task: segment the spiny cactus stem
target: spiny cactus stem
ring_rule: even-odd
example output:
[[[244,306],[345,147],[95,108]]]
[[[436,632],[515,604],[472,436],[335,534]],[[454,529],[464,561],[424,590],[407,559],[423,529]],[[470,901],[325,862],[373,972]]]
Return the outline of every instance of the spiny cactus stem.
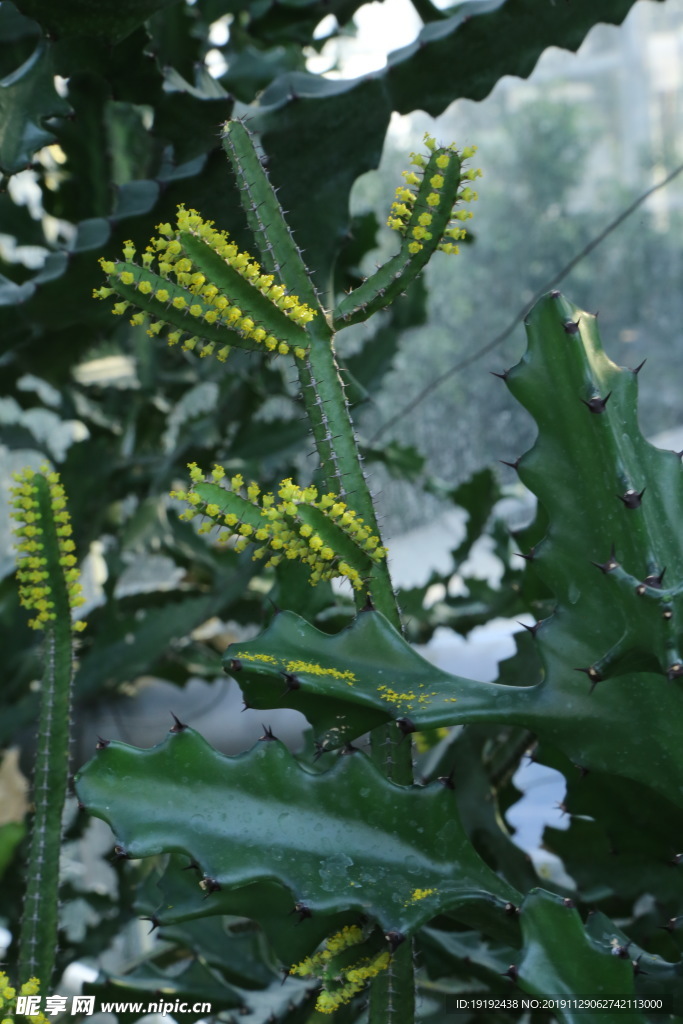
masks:
[[[402,1024],[413,1021],[415,1010],[413,950],[413,942],[407,941],[402,943],[394,950],[387,970],[382,972],[374,979],[370,989],[368,1024]]]
[[[59,860],[63,809],[66,793],[68,773],[70,712],[70,690],[73,671],[72,644],[70,621],[60,616],[45,636],[45,671],[42,683],[40,719],[33,788],[34,816],[26,874],[27,883],[22,921],[19,956],[21,982],[33,977],[39,978],[41,992],[48,992],[53,973],[57,943],[58,919]]]
[[[278,273],[289,290],[299,295],[302,301],[319,311],[318,320],[325,322],[316,291],[303,263],[301,256],[285,219],[284,213],[256,150],[250,133],[242,121],[237,120],[227,122],[224,127],[223,144],[236,175],[244,208],[249,226],[258,242],[260,252],[269,272]],[[264,209],[268,215],[266,220],[263,215]]]
[[[311,421],[315,442],[328,487],[341,496],[353,493],[353,508],[375,532],[379,533],[373,506],[358,456],[351,420],[334,354],[332,334],[311,279],[307,273],[298,248],[286,223],[283,212],[248,131],[241,121],[226,123],[224,130],[224,145],[237,177],[249,225],[260,243],[259,248],[273,254],[274,265],[268,269],[276,270],[286,285],[320,314],[308,325],[309,353],[307,360],[297,360],[304,404]],[[375,568],[369,587],[375,606],[390,618],[393,624],[400,628],[400,621],[386,565],[382,563]]]
[[[26,870],[26,890],[19,942],[19,983],[23,984],[34,977],[39,980],[41,993],[48,992],[54,968],[58,926],[58,897],[62,815],[67,785],[70,731],[70,697],[73,669],[72,630],[82,628],[84,624],[79,622],[72,628],[71,611],[83,603],[73,552],[74,547],[64,491],[57,474],[44,467],[37,473],[28,468],[13,476],[19,486],[12,488],[17,523],[18,575],[22,605],[35,614],[28,624],[45,632],[44,676],[42,682],[33,789],[33,817]]]
[[[307,359],[297,361],[304,404],[313,428],[313,434],[329,488],[342,496],[362,518],[375,534],[380,535],[373,503],[360,461],[349,408],[341,385],[341,379],[332,344],[312,344]],[[376,564],[368,583],[368,591],[376,608],[384,614],[396,628],[401,629],[399,614],[385,560]],[[365,601],[365,595],[359,593],[360,605]]]

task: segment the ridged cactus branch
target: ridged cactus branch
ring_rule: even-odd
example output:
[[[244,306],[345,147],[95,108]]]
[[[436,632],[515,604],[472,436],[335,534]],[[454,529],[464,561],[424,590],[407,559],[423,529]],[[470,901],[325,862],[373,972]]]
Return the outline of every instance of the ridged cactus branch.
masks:
[[[453,255],[459,252],[456,242],[467,237],[463,222],[472,218],[472,211],[455,208],[457,204],[474,201],[479,197],[466,182],[474,180],[482,174],[480,170],[463,170],[462,163],[476,152],[476,147],[468,147],[460,154],[454,145],[439,147],[431,136],[424,135],[429,154],[411,154],[414,170],[403,172],[405,183],[398,187],[387,224],[403,236],[400,251],[340,302],[335,310],[333,320],[336,330],[365,320],[375,312],[389,306],[422,272],[437,249]]]
[[[45,632],[44,661],[33,790],[34,813],[26,875],[27,880],[19,949],[20,982],[37,977],[42,993],[48,991],[54,967],[57,943],[59,871],[62,819],[68,774],[70,731],[70,699],[73,670],[73,630],[79,631],[86,625],[80,621],[72,622],[72,612],[82,601],[70,524],[64,491],[57,474],[44,467],[38,474],[29,469],[15,475],[16,485],[12,490],[14,517],[20,525],[14,530],[19,539],[18,575],[21,603],[34,614],[29,625]]]
[[[223,145],[236,175],[243,208],[265,266],[282,280],[288,288],[302,296],[305,302],[318,310],[321,318],[315,322],[324,336],[326,327],[323,311],[314,287],[276,195],[255,148],[251,135],[243,122],[238,119],[225,123],[223,133]]]
[[[477,907],[492,920],[505,921],[505,903],[518,903],[521,895],[482,861],[465,835],[451,791],[437,782],[427,787],[407,787],[388,782],[371,760],[360,752],[340,759],[327,772],[313,772],[300,765],[287,748],[268,733],[248,752],[230,758],[217,752],[191,728],[176,725],[159,745],[145,751],[114,741],[101,747],[75,780],[79,797],[95,815],[109,822],[126,852],[133,857],[154,856],[163,851],[182,852],[201,868],[195,883],[197,893],[229,899],[231,891],[262,880],[275,880],[290,891],[292,902],[304,905],[312,918],[353,909],[373,919],[388,937],[381,945],[384,950],[401,945],[399,936],[411,934],[441,909]],[[259,814],[254,813],[253,781],[256,774],[262,779]],[[178,789],[178,772],[185,774],[190,784]],[[358,815],[359,801],[372,816]],[[126,790],[118,782],[123,775],[130,781]]]
[[[300,560],[310,568],[311,585],[337,577],[346,577],[357,592],[365,589],[364,581],[385,558],[387,550],[379,545],[379,539],[333,492],[318,498],[317,488],[311,486],[302,490],[289,479],[282,481],[276,494],[262,494],[254,481],[246,487],[246,498],[242,494],[244,481],[240,473],[232,477],[227,488],[217,483],[226,476],[222,467],[215,467],[211,475],[214,482],[205,482],[203,472],[193,463],[190,468],[191,486],[189,492],[172,492],[172,496],[188,502],[190,508],[180,516],[187,520],[201,514],[207,521],[198,529],[205,534],[214,526],[223,527],[217,538],[223,543],[233,535],[237,536],[236,551],[242,551],[250,543],[258,544],[254,554],[255,560],[269,556],[266,567],[277,566],[284,558]]]
[[[305,359],[297,362],[302,400],[310,423],[326,485],[359,514],[374,534],[379,535],[374,505],[363,473],[349,409],[335,356],[331,328],[321,310],[308,327],[310,342]],[[237,121],[226,124],[224,131],[224,144],[237,178],[243,206],[257,241],[266,249],[270,268],[291,288],[296,288],[311,306],[320,309],[315,289],[307,273],[298,249],[286,223],[275,193],[257,153],[252,138],[243,123]],[[375,604],[399,627],[400,622],[390,579],[384,563],[377,563],[367,582],[367,590]]]

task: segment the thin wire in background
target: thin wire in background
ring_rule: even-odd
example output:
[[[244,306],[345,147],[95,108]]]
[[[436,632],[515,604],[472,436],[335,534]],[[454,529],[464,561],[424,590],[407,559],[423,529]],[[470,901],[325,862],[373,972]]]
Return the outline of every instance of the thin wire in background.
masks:
[[[641,205],[653,194],[667,185],[683,172],[683,163],[672,171],[660,182],[652,186],[640,195],[596,236],[561,269],[538,290],[529,302],[524,305],[504,329],[477,351],[454,364],[422,388],[413,399],[400,409],[380,426],[370,439],[372,444],[396,423],[415,409],[418,405],[444,382],[483,357],[505,341],[520,323],[524,322],[532,307],[547,292],[563,281],[566,276],[593,251]]]

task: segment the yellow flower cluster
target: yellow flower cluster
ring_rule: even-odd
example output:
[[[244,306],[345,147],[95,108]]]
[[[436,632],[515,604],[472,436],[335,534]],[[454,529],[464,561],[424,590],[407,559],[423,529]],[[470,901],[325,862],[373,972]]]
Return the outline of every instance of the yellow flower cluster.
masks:
[[[433,703],[431,697],[438,697],[438,691],[425,692],[422,683],[420,686],[421,693],[416,693],[412,690],[407,692],[398,692],[391,685],[383,684],[378,685],[378,696],[384,701],[395,705],[403,712],[415,710],[417,705],[429,705]],[[442,702],[457,702],[457,698],[442,698]]]
[[[13,531],[18,538],[17,547],[19,558],[17,572],[21,605],[37,614],[28,623],[34,629],[46,628],[56,617],[48,560],[45,551],[45,531],[48,527],[56,536],[60,565],[67,591],[69,604],[72,610],[84,603],[76,564],[75,549],[64,489],[56,472],[51,472],[46,464],[39,469],[49,485],[52,525],[44,523],[41,515],[34,470],[28,468],[12,475],[17,485],[11,488],[13,517],[19,525]],[[79,631],[85,628],[85,622],[76,621],[72,627]]]
[[[296,659],[287,661],[285,668],[287,672],[293,674],[306,673],[323,676],[327,675],[340,680],[345,680],[351,685],[357,680],[357,676],[349,670],[339,670],[332,667],[324,667],[319,664]]]
[[[194,210],[186,210],[181,204],[178,208],[176,229],[169,222],[156,225],[161,237],[153,238],[142,255],[142,268],[159,274],[164,280],[171,280],[171,275],[186,294],[180,295],[175,288],[172,295],[166,287],[157,287],[143,274],[136,275],[129,269],[118,270],[114,262],[101,259],[100,263],[106,275],[116,275],[121,282],[185,314],[193,326],[188,332],[173,328],[167,336],[168,344],[173,346],[183,339],[182,349],[186,351],[195,350],[200,343],[199,355],[203,357],[214,354],[224,363],[230,351],[230,346],[219,346],[213,341],[201,341],[201,323],[223,325],[235,331],[244,338],[262,344],[269,351],[287,355],[291,345],[267,330],[199,271],[183,248],[179,233],[188,232],[201,239],[256,290],[295,323],[303,328],[318,313],[294,295],[288,295],[283,285],[275,281],[274,275],[263,273],[259,264],[247,252],[241,252],[225,231],[216,231],[212,221],[206,221]],[[150,322],[146,333],[151,336],[159,335],[164,327],[171,326],[164,319]],[[137,251],[131,241],[125,241],[123,251],[125,263],[133,263]],[[113,306],[114,315],[124,315],[132,304],[123,300]],[[134,325],[144,325],[149,321],[145,312],[135,312],[130,321]],[[105,299],[114,293],[115,289],[103,287],[94,291],[94,297]],[[306,349],[297,345],[292,351],[297,358],[305,358]]]
[[[8,976],[0,970],[0,1024],[14,1024],[16,1009],[17,996],[33,996],[39,994],[39,981],[35,977],[22,984],[18,994],[15,987],[11,985]],[[38,1024],[48,1024],[48,1019],[41,1011],[39,1013],[30,1015],[21,1015],[26,1019]]]
[[[418,191],[423,182],[424,171],[431,157],[411,152],[411,164],[423,172],[422,176],[411,169],[402,173],[405,183],[397,188],[387,223],[389,227],[406,236],[412,216]],[[455,243],[467,236],[467,230],[459,225],[473,216],[471,211],[453,210],[449,225],[443,233],[439,242],[438,249],[450,254],[456,254],[460,251]],[[432,224],[433,214],[427,210],[418,215],[417,222],[410,230],[411,240],[408,247],[410,253],[415,254],[422,250],[424,242],[432,239],[433,235],[429,229]],[[450,165],[451,155],[457,151],[454,143],[445,148],[437,147],[435,139],[426,132],[424,139],[427,148],[433,155],[438,149],[442,149],[435,161],[438,171],[443,171]],[[428,181],[432,190],[426,197],[426,205],[434,210],[441,203],[444,178],[441,173],[434,173]],[[478,199],[478,195],[468,186],[462,186],[458,193],[456,202],[471,202]],[[463,171],[462,179],[471,181],[482,175],[481,169]],[[475,154],[477,147],[466,147],[459,156],[463,162]]]
[[[367,982],[389,966],[391,958],[389,951],[384,951],[373,957],[366,958],[341,971],[341,983],[332,988],[326,987],[319,993],[315,1009],[322,1013],[332,1013],[359,993]],[[327,939],[322,950],[291,968],[289,973],[303,977],[315,976],[325,978],[327,983],[332,980],[328,978],[328,967],[333,958],[350,947],[363,941],[363,932],[356,926],[347,926]]]
[[[303,977],[320,975],[327,964],[332,958],[353,945],[357,945],[363,941],[363,931],[357,926],[346,926],[341,930],[326,939],[323,949],[311,956],[304,959],[301,963],[290,968],[289,973]]]
[[[284,559],[298,559],[310,567],[310,581],[312,585],[340,576],[347,578],[355,590],[362,590],[364,585],[360,574],[356,568],[338,556],[334,549],[307,522],[302,522],[297,506],[308,505],[323,512],[375,563],[385,558],[387,551],[360,517],[332,492],[319,498],[317,489],[313,486],[301,489],[289,477],[280,483],[277,494],[261,494],[257,483],[250,483],[246,489],[246,498],[260,514],[259,526],[243,521],[236,513],[223,511],[215,504],[204,505],[195,491],[173,491],[171,496],[188,502],[191,508],[181,514],[181,518],[188,520],[200,514],[206,514],[212,521],[201,526],[200,532],[209,532],[215,524],[229,528],[219,533],[218,540],[223,542],[236,535],[235,551],[242,552],[249,543],[258,543],[253,559],[267,558],[266,567],[276,566]],[[230,479],[230,489],[239,495],[244,488],[244,481],[240,473]],[[194,463],[189,463],[191,483],[203,481],[205,475]],[[211,475],[215,483],[226,477],[223,468],[216,465]]]
[[[424,899],[438,891],[434,888],[418,888],[413,890],[410,898],[405,904],[406,906]]]

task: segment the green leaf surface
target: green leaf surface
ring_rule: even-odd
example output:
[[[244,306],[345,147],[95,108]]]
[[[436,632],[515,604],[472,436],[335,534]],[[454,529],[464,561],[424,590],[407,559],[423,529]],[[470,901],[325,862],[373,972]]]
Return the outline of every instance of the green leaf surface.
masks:
[[[597,998],[611,996],[631,998],[635,995],[633,968],[629,961],[611,955],[610,951],[597,948],[587,935],[578,913],[571,903],[539,889],[531,891],[522,904],[520,918],[524,939],[522,958],[517,964],[519,986],[526,992],[540,996],[560,996]],[[561,1009],[560,1017],[567,1024],[596,1024],[609,1018],[604,1012],[581,1008]],[[615,1013],[612,1019],[624,1020],[624,1024],[642,1024],[646,1018],[638,1011],[624,1010]]]
[[[165,595],[160,604],[143,609],[135,615],[122,613],[121,602],[117,608],[109,604],[102,613],[95,641],[81,658],[75,679],[75,692],[80,697],[89,697],[105,689],[111,690],[123,682],[133,681],[159,663],[170,644],[182,638],[229,604],[243,591],[254,571],[252,564],[245,560],[240,568],[210,594],[170,595],[170,600]]]
[[[8,822],[0,825],[0,877],[4,874],[5,870],[10,862],[16,848],[23,838],[26,832],[26,827],[23,822]]]
[[[667,998],[671,1001],[675,1019],[679,1019],[683,1011],[683,963],[680,959],[672,963],[657,954],[653,955],[631,940],[622,929],[603,913],[597,911],[590,915],[586,922],[586,932],[591,942],[598,948],[631,964],[634,970],[636,992],[643,998]],[[654,1021],[660,1014],[650,1014],[649,1019]]]
[[[91,37],[115,43],[123,39],[155,12],[175,4],[179,0],[60,0],[58,5],[49,0],[17,0],[16,5],[25,15],[36,20],[56,38],[71,37]]]
[[[569,817],[569,827],[564,829],[546,827],[543,838],[544,845],[560,857],[567,871],[576,882],[584,898],[593,904],[610,899],[635,900],[645,891],[652,894],[660,906],[680,906],[683,901],[683,873],[677,866],[677,855],[683,830],[683,811],[639,782],[595,772],[580,772],[557,753],[540,744],[535,756],[540,762],[563,773],[568,782],[563,804]],[[610,902],[609,913],[615,913]]]
[[[375,918],[386,931],[411,932],[435,915],[437,909],[499,908],[500,917],[507,901],[517,902],[518,893],[483,864],[463,832],[451,794],[446,787],[401,787],[387,781],[362,753],[340,759],[329,772],[313,774],[303,769],[280,742],[266,739],[244,754],[229,758],[216,752],[195,731],[185,728],[172,733],[156,748],[140,750],[112,741],[78,774],[77,792],[89,811],[109,822],[129,857],[146,857],[169,851],[186,853],[201,869],[206,894],[269,880],[279,880],[312,915],[354,910]]]
[[[29,164],[37,150],[55,141],[55,136],[44,124],[49,117],[68,114],[71,108],[67,102],[59,96],[54,87],[54,69],[49,48],[41,41],[30,57],[17,69],[0,80],[0,169],[7,174],[13,174],[23,169]]]
[[[364,460],[368,463],[378,462],[382,463],[394,478],[415,481],[423,471],[426,459],[414,445],[403,445],[396,441],[392,441],[383,446],[363,447]]]
[[[270,880],[253,883],[238,889],[220,889],[207,894],[198,886],[202,876],[199,866],[185,856],[172,855],[163,873],[154,886],[148,883],[138,900],[138,910],[158,923],[163,928],[179,926],[184,927],[195,922],[205,924],[207,918],[231,916],[251,919],[257,922],[279,962],[288,966],[302,959],[323,941],[328,934],[357,921],[358,914],[350,910],[334,914],[306,916],[297,913],[291,893],[280,884]]]

